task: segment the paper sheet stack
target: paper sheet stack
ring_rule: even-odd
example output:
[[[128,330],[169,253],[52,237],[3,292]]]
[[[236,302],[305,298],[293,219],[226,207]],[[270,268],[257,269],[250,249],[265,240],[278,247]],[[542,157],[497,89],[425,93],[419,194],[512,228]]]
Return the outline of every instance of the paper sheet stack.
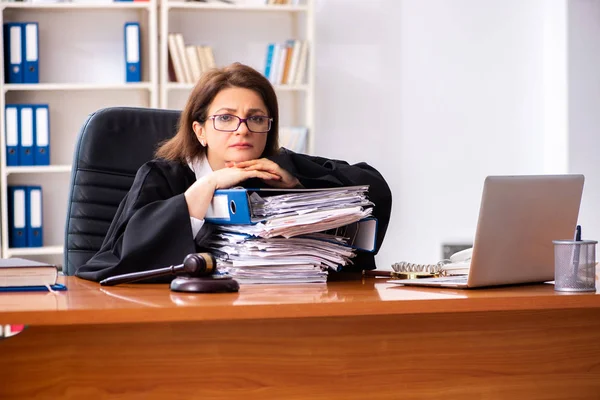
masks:
[[[219,270],[232,276],[241,284],[266,283],[326,283],[328,271],[336,271],[348,264],[355,255],[355,250],[348,245],[350,238],[338,235],[335,229],[358,221],[371,215],[373,203],[367,199],[368,186],[338,188],[334,190],[297,192],[268,196],[260,196],[256,191],[250,195],[250,202],[253,214],[264,217],[263,221],[255,224],[241,225],[217,225],[218,232],[209,243],[209,247],[219,259]]]

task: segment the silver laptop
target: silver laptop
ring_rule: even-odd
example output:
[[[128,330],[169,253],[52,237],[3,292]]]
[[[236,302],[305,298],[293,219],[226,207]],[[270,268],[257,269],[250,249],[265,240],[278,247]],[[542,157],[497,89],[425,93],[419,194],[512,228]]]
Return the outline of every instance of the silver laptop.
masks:
[[[553,240],[573,239],[577,224],[584,183],[584,175],[557,175],[490,176],[485,179],[469,271],[467,275],[432,278],[389,280],[392,283],[415,286],[427,286],[461,288],[473,288],[517,284],[546,282],[554,280],[554,255]]]

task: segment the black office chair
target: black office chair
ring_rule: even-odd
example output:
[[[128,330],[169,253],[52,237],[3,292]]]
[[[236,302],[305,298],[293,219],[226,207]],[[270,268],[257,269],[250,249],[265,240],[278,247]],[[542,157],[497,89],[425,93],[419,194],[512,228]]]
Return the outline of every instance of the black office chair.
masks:
[[[152,158],[158,143],[173,136],[176,132],[180,112],[173,110],[127,107],[113,107],[99,110],[89,115],[79,133],[75,147],[70,184],[65,234],[63,274],[72,276],[79,267],[88,261],[100,248],[120,203],[130,188],[139,167]]]

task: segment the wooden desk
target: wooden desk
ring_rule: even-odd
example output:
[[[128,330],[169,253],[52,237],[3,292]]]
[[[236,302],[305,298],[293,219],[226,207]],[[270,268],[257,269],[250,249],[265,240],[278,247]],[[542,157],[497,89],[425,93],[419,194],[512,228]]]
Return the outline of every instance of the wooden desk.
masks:
[[[376,278],[323,285],[267,286],[242,287],[238,294],[193,295],[170,292],[167,285],[127,285],[107,288],[71,277],[62,279],[70,289],[57,294],[41,293],[0,294],[0,323],[25,324],[29,326],[19,335],[0,341],[0,399],[252,399],[594,399],[600,398],[600,296],[596,294],[560,294],[547,284],[484,290],[420,289],[394,286]]]

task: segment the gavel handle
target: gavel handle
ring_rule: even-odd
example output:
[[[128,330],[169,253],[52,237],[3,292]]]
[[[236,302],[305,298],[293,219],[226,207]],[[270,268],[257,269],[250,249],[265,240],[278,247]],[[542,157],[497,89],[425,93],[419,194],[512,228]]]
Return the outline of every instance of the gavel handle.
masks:
[[[184,270],[184,263],[179,265],[174,265],[167,267],[152,270],[136,272],[118,275],[110,277],[100,281],[100,285],[105,286],[112,286],[124,283],[127,283],[149,278],[168,275],[174,275]]]

